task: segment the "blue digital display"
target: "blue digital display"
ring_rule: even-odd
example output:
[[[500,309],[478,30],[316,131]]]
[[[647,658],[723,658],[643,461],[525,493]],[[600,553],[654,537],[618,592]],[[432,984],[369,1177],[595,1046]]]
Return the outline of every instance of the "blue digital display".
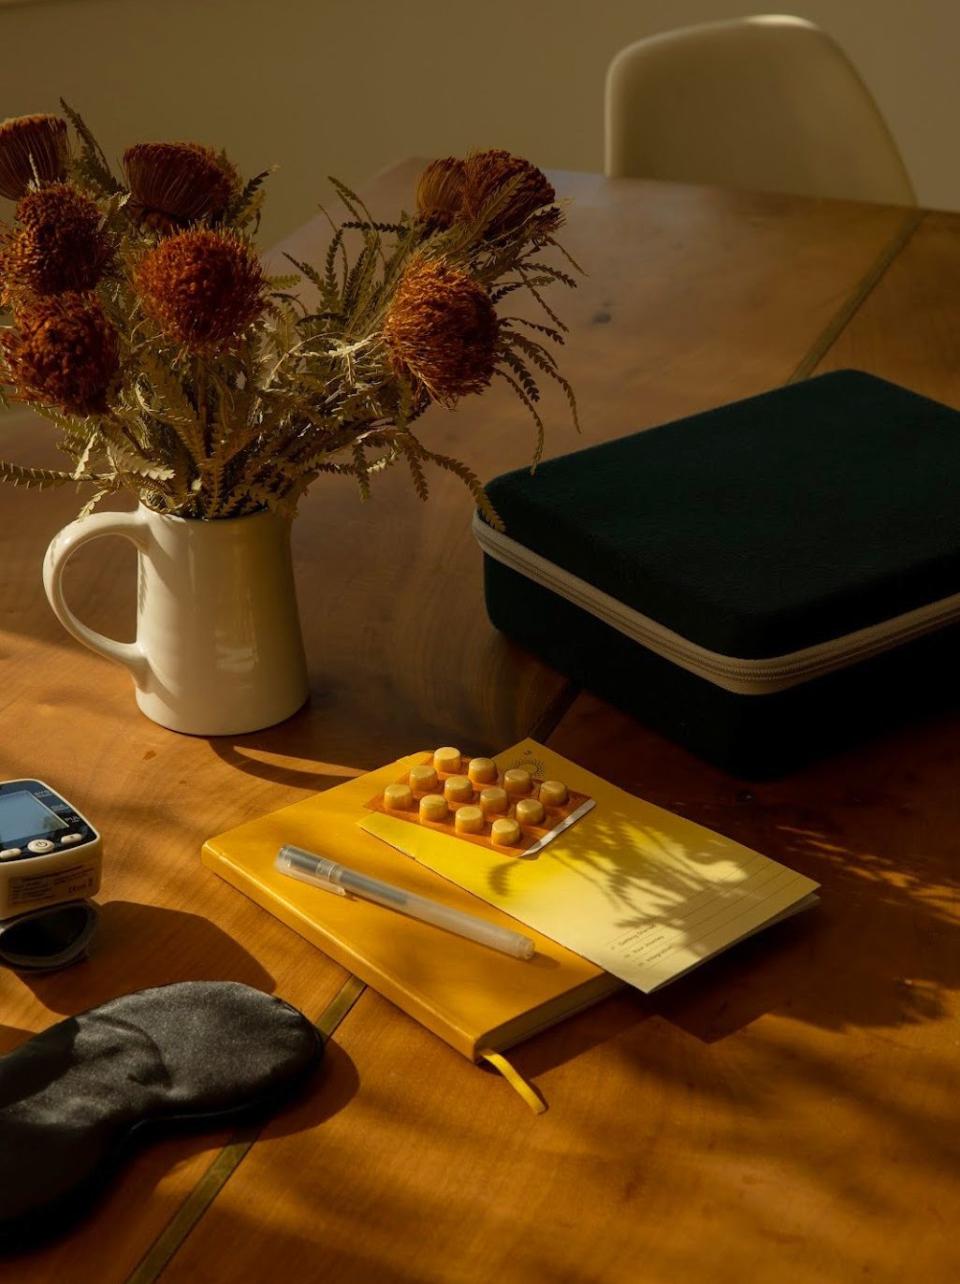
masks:
[[[13,845],[22,839],[66,828],[67,824],[26,790],[21,790],[0,794],[0,848]]]

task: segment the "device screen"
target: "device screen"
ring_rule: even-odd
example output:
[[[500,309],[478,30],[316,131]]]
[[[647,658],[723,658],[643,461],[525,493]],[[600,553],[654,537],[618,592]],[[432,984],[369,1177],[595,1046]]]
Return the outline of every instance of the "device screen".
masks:
[[[66,823],[27,791],[16,791],[0,795],[0,848],[26,836],[47,833],[67,827]]]

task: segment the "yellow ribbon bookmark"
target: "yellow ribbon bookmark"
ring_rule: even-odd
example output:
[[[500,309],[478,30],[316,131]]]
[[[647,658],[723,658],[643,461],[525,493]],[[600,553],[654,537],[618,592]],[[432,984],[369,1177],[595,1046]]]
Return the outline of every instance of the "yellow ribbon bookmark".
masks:
[[[481,1049],[478,1054],[480,1058],[495,1067],[535,1114],[543,1114],[548,1108],[547,1103],[537,1089],[520,1074],[503,1055],[491,1049]]]

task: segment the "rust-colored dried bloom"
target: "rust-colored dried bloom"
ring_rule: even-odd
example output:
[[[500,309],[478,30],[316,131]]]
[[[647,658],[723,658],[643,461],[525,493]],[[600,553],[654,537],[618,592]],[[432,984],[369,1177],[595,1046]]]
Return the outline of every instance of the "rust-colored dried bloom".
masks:
[[[490,382],[496,361],[499,332],[498,318],[487,292],[467,274],[437,261],[417,259],[405,271],[389,307],[382,332],[396,370],[424,386],[435,399],[448,405],[466,394],[482,391]]]
[[[173,340],[197,352],[225,346],[256,320],[264,310],[266,283],[259,260],[248,243],[235,235],[204,228],[185,231],[165,239],[144,255],[135,271],[135,282],[147,312]]]
[[[211,149],[198,143],[177,142],[173,143],[143,143],[131,147],[124,153],[123,163],[132,198],[128,208],[140,221],[161,231],[170,231],[176,227],[221,215],[236,195],[239,185],[236,172]]]
[[[458,217],[462,210],[465,162],[452,156],[432,161],[420,175],[416,192],[418,218],[433,230],[448,228]]]
[[[118,337],[95,296],[69,292],[57,295],[27,300],[16,309],[14,328],[0,332],[0,341],[6,366],[3,375],[22,399],[56,407],[68,413],[82,415],[102,412],[106,409],[107,395],[119,369],[119,350]]]
[[[56,115],[39,114],[8,119],[0,125],[0,195],[12,200],[20,200],[35,179],[41,183],[59,181],[65,179],[69,160],[69,151],[66,122]]]
[[[4,256],[4,275],[8,290],[24,288],[38,295],[56,294],[65,291],[88,291],[101,279],[112,256],[112,243],[104,230],[101,212],[94,201],[69,184],[55,183],[27,193],[17,204],[15,215],[18,230],[10,237]]]
[[[502,150],[493,149],[471,154],[464,163],[463,211],[466,218],[477,218],[488,204],[509,182],[512,186],[506,204],[495,213],[485,229],[485,237],[494,239],[516,230],[538,211],[555,203],[555,190],[541,170],[528,161]],[[548,220],[554,227],[558,221],[558,212],[551,211],[552,219]],[[546,231],[547,225],[541,217],[541,224]]]

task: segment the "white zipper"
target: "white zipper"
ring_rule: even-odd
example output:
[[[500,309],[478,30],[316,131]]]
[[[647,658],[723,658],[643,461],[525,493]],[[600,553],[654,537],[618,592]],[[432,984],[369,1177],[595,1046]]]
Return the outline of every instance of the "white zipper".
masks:
[[[785,690],[895,648],[960,620],[960,592],[844,636],[778,656],[759,659],[734,658],[702,647],[537,554],[511,538],[493,529],[475,513],[472,530],[482,550],[490,557],[564,598],[654,653],[728,691],[749,695],[760,695]]]

